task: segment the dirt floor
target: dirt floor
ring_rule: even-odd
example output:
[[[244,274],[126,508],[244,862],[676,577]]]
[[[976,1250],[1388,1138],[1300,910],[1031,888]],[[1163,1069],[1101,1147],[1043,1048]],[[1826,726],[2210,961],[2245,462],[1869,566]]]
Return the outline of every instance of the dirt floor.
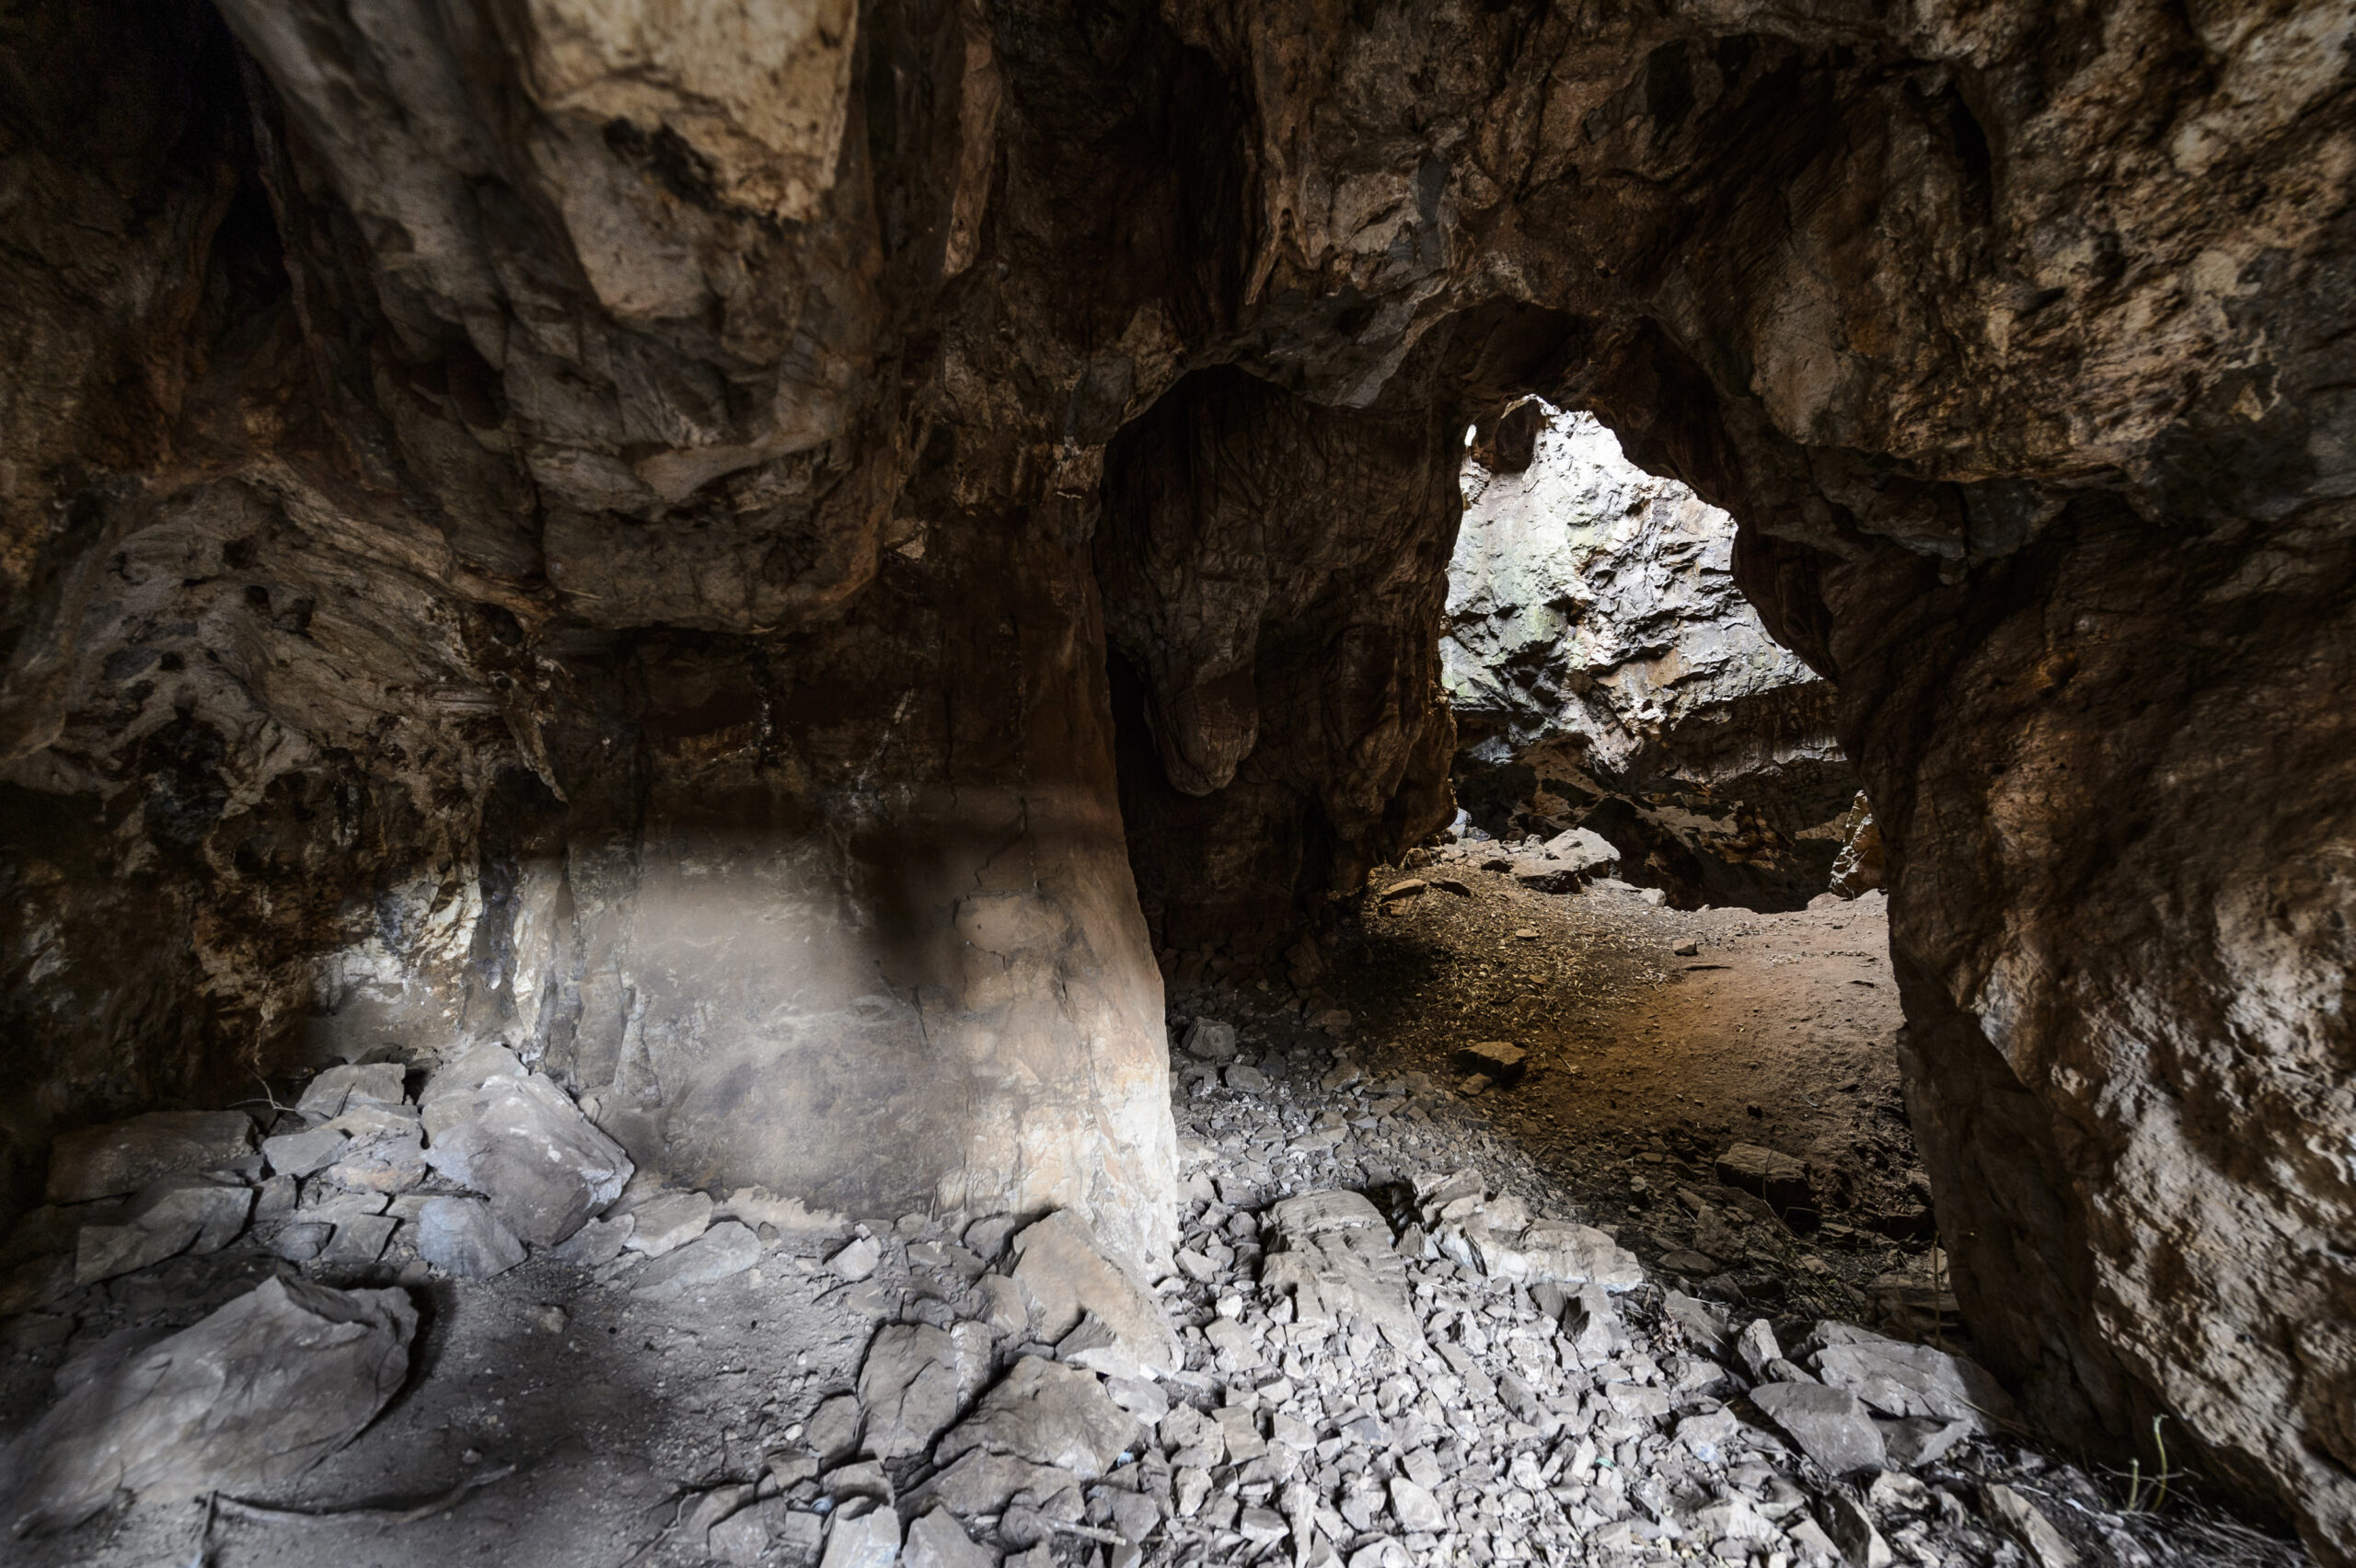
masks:
[[[1527,891],[1507,873],[1480,870],[1478,845],[1382,880],[1384,886],[1422,880],[1423,893],[1374,900],[1324,988],[1348,999],[1362,1032],[1419,1066],[1446,1069],[1457,1049],[1473,1040],[1508,1040],[1530,1052],[1529,1077],[1497,1101],[1496,1117],[1534,1147],[1590,1154],[1664,1143],[1682,1156],[1742,1141],[1786,1153],[1816,1168],[1825,1217],[1904,1240],[1928,1237],[1927,1182],[1914,1161],[1893,1051],[1901,1016],[1887,955],[1887,903],[1880,894],[1800,913],[1761,914],[1741,909],[1673,910],[1609,880],[1573,895]],[[1453,881],[1468,891],[1459,895],[1431,884]]]

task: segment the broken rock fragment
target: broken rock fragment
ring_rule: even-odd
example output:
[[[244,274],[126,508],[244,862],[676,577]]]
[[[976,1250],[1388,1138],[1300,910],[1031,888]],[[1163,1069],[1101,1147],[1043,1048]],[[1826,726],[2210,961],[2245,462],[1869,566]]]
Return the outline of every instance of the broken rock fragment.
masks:
[[[323,1070],[306,1085],[295,1106],[297,1113],[316,1124],[341,1116],[353,1104],[398,1105],[403,1103],[405,1069],[399,1063],[341,1065]]]
[[[995,1556],[973,1541],[948,1508],[936,1508],[915,1520],[908,1528],[902,1561],[906,1568],[994,1568]]]
[[[253,1150],[254,1124],[243,1112],[157,1112],[110,1124],[58,1134],[51,1148],[46,1200],[52,1204],[71,1204],[135,1193],[164,1177],[205,1171],[228,1166]]]
[[[879,1265],[882,1258],[882,1246],[874,1238],[863,1236],[856,1239],[828,1258],[828,1267],[838,1276],[848,1282],[855,1283],[870,1277]]]
[[[600,1267],[618,1257],[634,1229],[634,1220],[627,1214],[590,1221],[549,1253],[553,1259],[577,1267],[591,1268]]]
[[[405,1378],[417,1312],[398,1289],[341,1291],[294,1279],[273,1279],[70,1391],[0,1457],[0,1488],[12,1534],[69,1528],[106,1505],[121,1490],[163,1499],[265,1487],[295,1478],[362,1431]]]
[[[1273,1205],[1263,1225],[1271,1246],[1262,1270],[1263,1287],[1292,1297],[1296,1322],[1310,1326],[1342,1326],[1362,1318],[1403,1351],[1421,1343],[1423,1337],[1410,1301],[1404,1264],[1394,1250],[1389,1225],[1371,1202],[1357,1193],[1335,1191],[1290,1197]]]
[[[260,1147],[271,1171],[296,1177],[307,1176],[335,1162],[349,1140],[344,1133],[338,1129],[316,1128],[306,1131],[279,1135],[264,1140]]]
[[[184,1251],[211,1252],[225,1246],[241,1232],[255,1203],[253,1190],[241,1184],[185,1176],[164,1178],[144,1189],[131,1205],[126,1224],[83,1226],[75,1239],[75,1283],[87,1284],[142,1269]]]
[[[429,1140],[424,1160],[445,1179],[484,1194],[500,1221],[523,1240],[541,1248],[559,1244],[618,1196],[634,1168],[621,1147],[588,1121],[560,1088],[544,1075],[517,1072],[508,1053],[477,1050],[430,1079],[422,1106]]]
[[[1544,842],[1534,855],[1525,854],[1509,862],[1518,883],[1539,893],[1571,894],[1600,878],[1611,877],[1620,869],[1621,852],[1597,832],[1585,828],[1572,828]]]
[[[1528,1054],[1522,1047],[1505,1041],[1479,1042],[1461,1048],[1455,1055],[1454,1065],[1459,1072],[1485,1077],[1497,1086],[1511,1087],[1519,1082],[1527,1070]]]
[[[895,1459],[923,1452],[958,1414],[957,1350],[950,1332],[921,1323],[892,1325],[878,1330],[859,1375],[859,1399],[866,1412],[866,1449],[879,1458]]]
[[[1893,1340],[1851,1325],[1827,1322],[1819,1326],[1815,1336],[1823,1345],[1814,1358],[1818,1377],[1828,1386],[1850,1390],[1875,1411],[1892,1418],[1923,1418],[1937,1422],[1964,1421],[1975,1431],[1989,1432],[2013,1415],[2013,1401],[1991,1374],[1967,1359],[1927,1346]]]
[[[981,1399],[974,1413],[941,1440],[933,1457],[943,1463],[976,1448],[1062,1470],[1084,1481],[1103,1476],[1138,1434],[1138,1421],[1112,1401],[1094,1374],[1037,1356],[1025,1356]]]
[[[1761,1197],[1778,1212],[1814,1207],[1813,1188],[1805,1164],[1797,1159],[1754,1145],[1738,1143],[1728,1147],[1716,1160],[1716,1173],[1721,1183]]]
[[[1001,1513],[1015,1497],[1024,1494],[1042,1500],[1043,1510],[1057,1516],[1079,1516],[1081,1507],[1076,1477],[1057,1468],[978,1447],[965,1453],[914,1490],[907,1500],[911,1506],[940,1505],[964,1519]]]
[[[1184,1365],[1182,1349],[1152,1291],[1130,1266],[1107,1253],[1086,1225],[1069,1211],[1058,1211],[1023,1229],[1013,1241],[1018,1261],[1012,1276],[1023,1292],[1033,1332],[1044,1341],[1058,1341],[1078,1326],[1084,1312],[1093,1311],[1141,1368],[1158,1378]]]
[[[487,1279],[524,1262],[526,1253],[522,1242],[498,1220],[486,1202],[475,1198],[444,1197],[427,1200],[418,1214],[417,1251],[426,1262],[457,1278]]]
[[[1190,1055],[1207,1060],[1226,1060],[1237,1053],[1237,1031],[1232,1024],[1207,1018],[1197,1018],[1189,1026],[1181,1041],[1181,1048]]]
[[[889,1568],[900,1559],[901,1537],[898,1516],[891,1507],[879,1505],[860,1516],[848,1517],[838,1510],[827,1530],[821,1568]]]
[[[1768,1383],[1752,1389],[1750,1401],[1825,1470],[1838,1477],[1861,1469],[1884,1469],[1887,1456],[1882,1436],[1855,1395],[1815,1383]]]
[[[758,1262],[762,1249],[756,1234],[733,1219],[710,1228],[694,1240],[657,1260],[638,1277],[631,1290],[638,1297],[664,1296],[708,1285],[746,1271]]]
[[[2012,1487],[1992,1483],[1981,1487],[1981,1503],[1988,1517],[2020,1544],[2037,1568],[2077,1568],[2081,1556],[2062,1533],[2028,1498]]]
[[[714,1209],[712,1198],[699,1191],[661,1191],[631,1203],[625,1212],[633,1219],[634,1230],[625,1245],[627,1249],[657,1259],[701,1236],[710,1224]]]
[[[1431,1172],[1415,1177],[1416,1205],[1433,1244],[1454,1262],[1494,1277],[1530,1284],[1599,1285],[1610,1290],[1633,1289],[1644,1283],[1644,1273],[1636,1258],[1602,1231],[1575,1222],[1530,1217],[1520,1200],[1509,1194],[1491,1194],[1479,1173],[1466,1170],[1447,1174]]]

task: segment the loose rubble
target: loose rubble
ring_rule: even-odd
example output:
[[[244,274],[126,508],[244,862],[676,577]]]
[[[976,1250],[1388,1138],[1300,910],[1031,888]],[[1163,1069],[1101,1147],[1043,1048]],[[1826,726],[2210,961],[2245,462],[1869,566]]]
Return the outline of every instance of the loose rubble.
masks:
[[[39,1210],[11,1240],[46,1297],[9,1332],[26,1346],[70,1345],[54,1403],[8,1450],[6,1519],[93,1562],[74,1527],[128,1489],[143,1502],[294,1484],[372,1421],[405,1377],[418,1309],[404,1288],[332,1289],[319,1279],[452,1283],[462,1323],[500,1300],[560,1357],[602,1346],[665,1368],[674,1344],[691,1357],[650,1390],[666,1422],[711,1407],[705,1448],[682,1450],[657,1501],[610,1516],[616,1562],[843,1568],[1285,1563],[1294,1568],[1715,1561],[1767,1568],[1855,1563],[2190,1563],[2181,1529],[2114,1509],[2086,1479],[2026,1448],[2004,1390],[1958,1350],[1904,1337],[1910,1322],[1946,1332],[1935,1299],[1813,1279],[1766,1300],[1767,1277],[1640,1258],[1628,1228],[1492,1127],[1508,1076],[1436,1079],[1353,1043],[1350,1017],[1203,992],[1177,1036],[1181,1241],[1168,1261],[1116,1255],[1075,1215],[917,1215],[867,1228],[746,1189],[720,1199],[631,1169],[555,1085],[499,1047],[433,1072],[414,1104],[390,1070],[326,1073],[267,1125],[133,1124],[77,1141],[63,1192],[140,1185]],[[1696,1239],[1735,1257],[1814,1213],[1806,1164],[1738,1142],[1714,1156],[1712,1200],[1690,1205]],[[168,1338],[121,1312],[164,1270],[261,1270],[219,1309]],[[602,1424],[559,1378],[542,1419],[627,1450],[647,1396],[610,1401]],[[468,1407],[451,1379],[497,1379],[470,1352],[427,1379],[486,1446],[504,1442],[503,1397]],[[2281,1543],[2233,1537],[2242,1561],[2292,1563]],[[696,1360],[697,1338],[729,1324],[728,1350]],[[1467,1055],[1503,1066],[1500,1043],[1470,1041]],[[1853,1304],[1863,1322],[1804,1306]],[[407,1562],[455,1560],[422,1542]]]

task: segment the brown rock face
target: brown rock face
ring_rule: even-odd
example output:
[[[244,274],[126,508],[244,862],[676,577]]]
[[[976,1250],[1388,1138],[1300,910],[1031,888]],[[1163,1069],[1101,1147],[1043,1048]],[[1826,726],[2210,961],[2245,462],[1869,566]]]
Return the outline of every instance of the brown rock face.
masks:
[[[862,1210],[1074,1207],[1144,1251],[1167,1239],[1170,1128],[1144,892],[1166,942],[1218,927],[1277,936],[1444,813],[1449,727],[1432,676],[1464,427],[1501,460],[1526,435],[1494,417],[1522,392],[1599,415],[1630,454],[1738,518],[1736,575],[1775,634],[1830,679],[1884,835],[1913,1107],[1966,1307],[2037,1417],[2114,1452],[2173,1411],[2215,1472],[2293,1511],[2327,1562],[2356,1562],[2356,1114],[2347,1009],[2356,751],[2345,731],[2356,571],[2350,19],[2333,4],[1553,8],[1533,5],[712,5],[692,30],[574,0],[483,7],[229,0],[202,6],[34,5],[9,15],[1,82],[0,339],[17,373],[0,391],[1,906],[12,1160],[29,1172],[53,1127],[120,1110],[231,1098],[249,1069],[391,1046],[422,1058],[496,1037],[547,1064],[644,1163]]]

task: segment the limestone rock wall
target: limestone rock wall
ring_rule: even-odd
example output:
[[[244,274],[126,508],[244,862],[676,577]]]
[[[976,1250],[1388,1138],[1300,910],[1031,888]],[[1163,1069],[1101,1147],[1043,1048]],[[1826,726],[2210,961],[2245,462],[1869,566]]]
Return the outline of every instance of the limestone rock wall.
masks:
[[[1460,802],[1484,832],[1513,836],[1589,824],[1613,837],[1630,874],[1681,900],[1796,907],[1825,888],[1834,842],[1824,826],[1853,799],[1858,780],[1840,748],[1833,687],[1769,636],[1733,577],[1734,520],[1680,483],[1636,468],[1594,417],[1530,400],[1509,410],[1463,464],[1465,513],[1449,568],[1443,676],[1461,737],[1454,776]]]
[[[36,10],[12,26],[179,114],[102,159],[70,93],[25,99],[11,264],[33,275],[17,331],[67,395],[10,404],[10,578],[11,1053],[34,1093],[12,1103],[11,1164],[30,1169],[51,1126],[151,1102],[247,1095],[257,1075],[368,1053],[429,1060],[485,1038],[507,1039],[565,1079],[641,1162],[719,1186],[755,1181],[837,1209],[1083,1210],[1140,1256],[1166,1243],[1171,1154],[1159,994],[1114,807],[1102,639],[1086,548],[1097,469],[1058,454],[1062,398],[1016,392],[993,279],[944,346],[942,294],[970,268],[1009,109],[990,32],[973,10],[813,13],[799,31],[757,7],[714,13],[709,36],[632,30],[594,7],[187,6],[147,51],[96,64],[142,17]],[[122,256],[85,260],[90,215],[114,213]],[[123,356],[154,367],[137,396],[114,388]],[[853,92],[855,52],[891,86]]]
[[[1436,653],[1388,640],[1439,628],[1461,434],[1529,393],[1594,413],[1631,456],[1738,519],[1732,570],[1773,636],[1829,679],[1883,831],[1915,1110],[1962,1298],[2031,1410],[2116,1458],[2167,1408],[2210,1472],[2294,1512],[2325,1561],[2356,1560],[2351,1136],[2346,690],[2355,589],[2349,13],[2326,2],[1595,7],[950,0],[698,7],[692,28],[630,6],[99,3],[11,10],[0,87],[0,336],[19,373],[0,392],[0,732],[8,851],[1,974],[18,1169],[56,1124],[146,1103],[242,1096],[248,1071],[398,1029],[422,1053],[484,1032],[530,1036],[628,1136],[697,1174],[769,1174],[873,1205],[1076,1202],[1149,1250],[1168,1227],[1158,985],[1129,866],[1170,911],[1300,901],[1445,806]],[[1149,796],[1196,812],[1138,850]]]
[[[1468,455],[1462,481],[1467,505],[1449,568],[1447,630],[1442,644],[1447,691],[1462,730],[1480,729],[1498,761],[1542,739],[1571,738],[1592,773],[1637,785],[1682,774],[1703,783],[1734,782],[1740,775],[1716,771],[1715,755],[1688,761],[1679,732],[1749,700],[1819,679],[1801,659],[1771,640],[1733,582],[1734,520],[1677,482],[1649,474],[1625,460],[1615,437],[1590,415],[1530,404],[1542,413],[1521,467],[1489,466]],[[1828,732],[1818,737],[1777,734],[1766,740],[1769,763],[1836,760],[1838,741]]]

